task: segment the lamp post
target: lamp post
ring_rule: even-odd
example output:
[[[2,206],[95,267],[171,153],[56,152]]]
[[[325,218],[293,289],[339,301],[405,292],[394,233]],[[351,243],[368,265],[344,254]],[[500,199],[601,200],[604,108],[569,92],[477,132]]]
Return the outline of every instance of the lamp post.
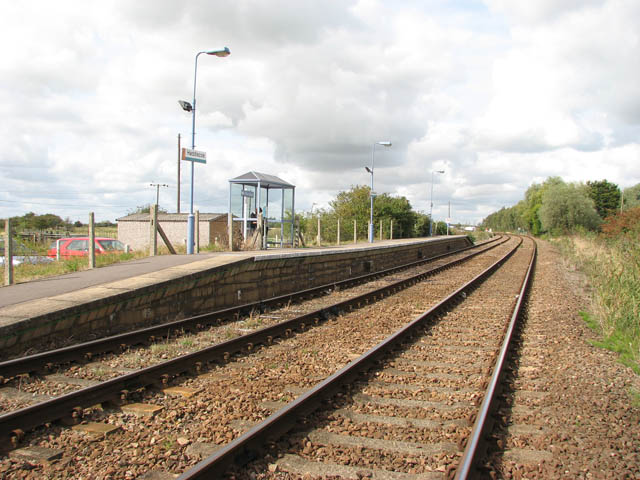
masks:
[[[368,228],[368,235],[369,243],[373,243],[374,239],[373,211],[374,197],[374,185],[373,181],[374,171],[375,149],[376,145],[381,145],[387,147],[389,147],[393,144],[389,141],[381,141],[373,143],[372,154],[372,161],[371,168],[365,166],[366,171],[370,173],[371,177],[370,204],[370,220]]]
[[[204,53],[205,54],[220,57],[225,57],[231,54],[228,46],[221,49],[198,52],[195,57],[194,79],[193,102],[190,104],[184,101],[179,101],[179,103],[184,110],[192,113],[192,149],[195,149],[195,135],[196,101],[196,92],[197,64],[199,55]],[[194,161],[191,161],[191,175],[190,198],[190,212],[188,216],[187,227],[187,254],[193,254],[194,246],[194,215],[193,208],[194,186]]]
[[[429,231],[429,236],[432,236],[432,227],[433,223],[432,219],[433,201],[433,194],[434,174],[436,173],[445,174],[444,170],[439,170],[441,171],[432,171],[431,186],[431,191],[430,208],[430,212],[429,216],[430,220]]]

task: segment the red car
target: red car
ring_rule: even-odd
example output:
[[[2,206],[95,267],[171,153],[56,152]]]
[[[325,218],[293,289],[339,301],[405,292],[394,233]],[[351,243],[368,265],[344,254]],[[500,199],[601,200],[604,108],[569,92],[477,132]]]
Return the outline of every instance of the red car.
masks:
[[[75,256],[88,256],[89,252],[89,237],[72,237],[70,238],[63,238],[53,242],[50,246],[47,252],[48,257],[56,258],[57,252],[57,246],[59,241],[60,255],[61,258],[69,258]],[[125,245],[118,240],[111,238],[95,237],[95,254],[118,253],[125,251]]]

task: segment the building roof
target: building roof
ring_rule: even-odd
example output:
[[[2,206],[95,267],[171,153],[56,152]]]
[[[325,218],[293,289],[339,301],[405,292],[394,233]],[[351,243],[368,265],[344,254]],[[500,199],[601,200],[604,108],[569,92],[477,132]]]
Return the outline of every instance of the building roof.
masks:
[[[158,222],[186,222],[189,214],[187,213],[158,213]],[[121,221],[127,222],[131,221],[148,222],[150,218],[150,213],[135,213],[116,219],[117,223]],[[199,213],[199,221],[211,221],[219,219],[221,217],[227,217],[227,213]]]
[[[252,171],[251,171],[232,179],[229,180],[230,183],[247,184],[256,184],[260,183],[261,187],[270,188],[294,188],[296,186],[276,176]]]

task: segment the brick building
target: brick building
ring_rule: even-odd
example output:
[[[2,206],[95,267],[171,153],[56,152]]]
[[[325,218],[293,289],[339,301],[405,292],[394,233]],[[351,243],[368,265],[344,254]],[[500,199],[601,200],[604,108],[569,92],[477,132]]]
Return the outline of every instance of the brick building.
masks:
[[[117,219],[118,231],[118,240],[128,245],[135,250],[147,249],[150,244],[150,215],[146,213],[136,213]],[[225,248],[228,244],[227,229],[227,213],[199,213],[199,243],[201,247],[211,244],[218,244]],[[186,246],[187,226],[188,213],[158,213],[158,224],[163,230],[174,247]],[[159,237],[159,245],[163,244]]]

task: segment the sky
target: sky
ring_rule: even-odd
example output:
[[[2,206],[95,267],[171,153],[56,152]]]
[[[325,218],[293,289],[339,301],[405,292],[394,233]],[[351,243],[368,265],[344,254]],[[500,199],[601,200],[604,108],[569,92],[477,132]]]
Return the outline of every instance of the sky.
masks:
[[[251,170],[276,175],[296,185],[296,209],[326,208],[338,192],[371,182],[365,167],[374,163],[374,191],[406,196],[415,210],[429,213],[432,191],[434,218],[447,218],[450,204],[452,222],[476,223],[499,208],[517,203],[531,184],[555,175],[576,182],[606,179],[624,188],[640,183],[640,2],[633,0],[253,0],[183,1],[154,0],[83,2],[63,0],[14,2],[0,0],[4,21],[0,34],[0,218],[32,212],[87,222],[91,211],[98,221],[114,220],[156,200],[155,183],[161,183],[159,206],[174,213],[177,208],[178,133],[183,146],[191,147],[192,116],[180,108],[178,100],[193,101],[195,55],[199,52],[228,46],[232,54],[224,58],[200,54],[197,73],[195,147],[207,153],[207,165],[195,164],[194,209],[204,212],[227,212],[229,180]],[[189,211],[190,163],[182,161],[181,212]],[[392,147],[374,146],[379,141],[392,141]]]

